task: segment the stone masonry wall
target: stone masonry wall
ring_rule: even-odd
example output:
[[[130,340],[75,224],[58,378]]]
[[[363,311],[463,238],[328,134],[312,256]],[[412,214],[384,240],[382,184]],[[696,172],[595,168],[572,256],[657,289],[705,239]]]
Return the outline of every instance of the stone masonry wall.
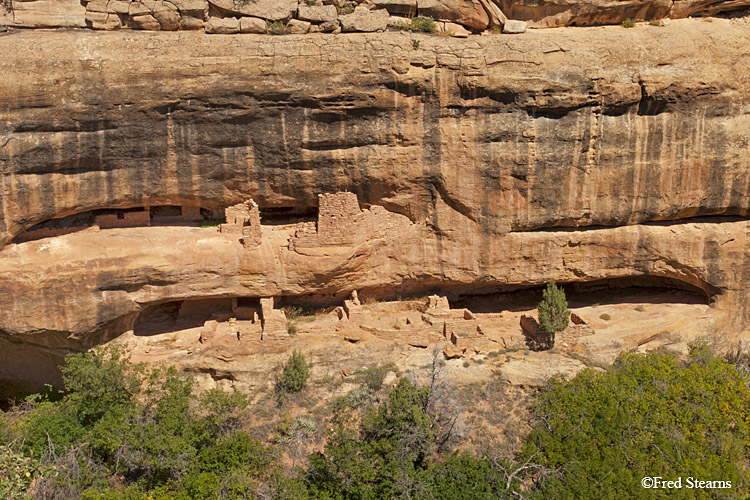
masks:
[[[104,214],[96,216],[95,223],[102,229],[109,228],[132,227],[136,227],[151,226],[150,215],[148,210],[142,210],[144,211],[126,212],[119,214]]]
[[[352,227],[357,221],[362,212],[359,206],[356,194],[347,192],[319,194],[318,237],[325,242],[336,242],[352,238]]]
[[[261,243],[262,237],[259,206],[251,199],[246,202],[225,208],[226,223],[220,225],[220,232],[228,234],[241,234],[243,246],[256,246]]]

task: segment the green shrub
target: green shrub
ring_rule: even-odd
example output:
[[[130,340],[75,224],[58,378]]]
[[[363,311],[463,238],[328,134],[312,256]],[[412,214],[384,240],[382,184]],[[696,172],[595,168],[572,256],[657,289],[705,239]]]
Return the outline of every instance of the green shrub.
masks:
[[[67,355],[62,371],[66,394],[65,400],[77,414],[79,422],[85,426],[89,426],[104,416],[132,406],[140,384],[142,368],[134,366],[128,361],[123,347],[115,346],[108,349],[98,348],[86,353]]]
[[[653,19],[649,21],[649,25],[652,26],[661,26],[661,25],[660,21],[656,19]]]
[[[436,23],[432,18],[420,16],[412,18],[408,30],[418,32],[433,33],[436,29]]]
[[[136,396],[139,392],[143,368],[132,365],[126,357],[123,349],[117,345],[108,349],[98,348],[86,353],[67,355],[62,371],[66,395],[58,404],[47,402],[38,404],[35,411],[28,416],[25,429],[24,450],[38,457],[54,448],[64,448],[76,442],[87,438],[96,453],[106,457],[121,444],[123,429],[136,410]]]
[[[305,386],[310,374],[308,366],[302,354],[295,350],[292,355],[288,360],[283,370],[278,382],[278,388],[283,392],[287,392],[292,393],[301,391]]]
[[[205,228],[216,227],[226,222],[225,218],[203,218],[196,221],[200,226],[200,227]]]
[[[334,429],[329,437],[324,454],[317,454],[310,457],[310,470],[307,475],[311,485],[311,498],[356,498],[367,499],[404,498],[402,484],[417,481],[429,454],[435,437],[431,428],[431,420],[425,410],[428,402],[429,389],[416,386],[405,376],[390,393],[387,402],[377,407],[370,407],[364,416],[358,429],[352,425],[356,418],[349,418],[344,414],[334,419]]]
[[[631,19],[627,18],[621,22],[621,26],[625,28],[631,28],[635,26],[635,22]]]
[[[25,500],[29,497],[25,494],[28,488],[34,479],[50,472],[48,468],[42,467],[38,461],[26,456],[10,447],[5,445],[0,445],[0,498],[10,500]]]
[[[282,308],[287,319],[287,320],[292,321],[297,319],[301,317],[303,313],[302,307],[294,306],[287,306]]]
[[[599,318],[605,321],[609,321],[611,318],[612,317],[608,314],[604,313],[599,316]]]
[[[267,33],[273,35],[282,35],[290,33],[287,28],[282,21],[274,21],[272,22],[267,22]]]
[[[262,443],[243,432],[238,432],[221,440],[213,445],[202,449],[197,456],[197,467],[203,472],[211,472],[222,476],[234,470],[242,468],[246,471],[258,476],[262,474],[273,462],[273,457],[269,450]]]
[[[481,458],[469,453],[452,453],[444,462],[434,465],[429,471],[429,476],[435,500],[480,499],[489,499],[511,498],[511,493],[506,490],[506,482],[501,471],[486,458]],[[502,464],[508,468],[507,464]]]
[[[537,477],[540,498],[572,499],[585,498],[656,498],[651,491],[641,487],[641,477],[652,476],[674,479],[683,476],[683,487],[688,476],[732,482],[731,498],[745,498],[748,493],[748,472],[741,464],[750,450],[750,391],[734,366],[715,356],[702,346],[692,348],[687,360],[680,360],[675,354],[656,351],[644,355],[623,354],[605,371],[585,370],[569,382],[559,378],[552,379],[541,393],[533,412],[540,418],[528,438],[521,459],[531,458],[544,468]],[[669,498],[713,498],[709,491],[683,493],[674,489]]]
[[[150,488],[165,485],[183,476],[197,452],[197,436],[205,437],[194,432],[196,420],[196,415],[190,405],[193,379],[181,374],[173,367],[153,371],[149,377],[142,404],[127,431],[122,444],[118,451],[119,464],[128,478],[141,480]]]
[[[549,283],[544,291],[542,300],[538,306],[539,325],[544,332],[550,334],[564,330],[569,324],[570,312],[567,308],[567,303],[564,291],[561,287],[557,287],[554,280]]]
[[[349,3],[342,6],[337,7],[337,13],[340,15],[344,15],[353,13],[355,9],[355,4],[353,3]]]
[[[635,307],[635,311],[642,312],[646,311],[645,310],[645,307],[643,305],[639,305]]]
[[[434,33],[436,29],[436,23],[432,18],[420,16],[409,19],[409,22],[399,22],[394,24],[390,24],[391,27],[406,31],[430,33]],[[414,48],[418,48],[418,40],[417,44]]]

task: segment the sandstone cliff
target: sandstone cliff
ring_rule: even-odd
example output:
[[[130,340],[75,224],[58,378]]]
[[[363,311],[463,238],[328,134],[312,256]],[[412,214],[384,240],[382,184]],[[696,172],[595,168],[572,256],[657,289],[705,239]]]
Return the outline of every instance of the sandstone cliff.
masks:
[[[647,276],[673,279],[712,298],[731,317],[727,332],[741,330],[746,323],[747,246],[750,173],[750,26],[734,20],[676,22],[666,28],[547,30],[514,38],[490,36],[458,40],[415,35],[211,36],[189,33],[14,33],[0,38],[7,52],[22,56],[0,60],[0,196],[0,304],[1,342],[22,343],[53,356],[117,336],[132,327],[139,313],[150,305],[186,298],[292,296],[336,300],[354,288],[378,295],[437,289],[487,292],[497,287]],[[173,205],[218,211],[253,197],[262,214],[316,214],[319,194],[346,190],[356,193],[360,204],[380,214],[373,236],[330,247],[293,246],[293,226],[264,227],[263,243],[250,249],[211,228],[181,227],[90,230],[17,244],[38,223],[94,211]],[[14,370],[12,349],[3,349],[5,375]]]
[[[554,0],[542,2],[538,0],[336,0],[311,2],[299,0],[6,0],[0,7],[0,25],[27,27],[87,27],[99,30],[135,29],[140,30],[205,30],[210,33],[266,33],[268,23],[280,23],[293,33],[355,31],[372,32],[385,30],[388,25],[409,24],[409,17],[426,16],[438,21],[437,29],[465,36],[465,30],[452,22],[477,32],[492,28],[506,28],[509,33],[523,32],[527,25],[534,28],[618,24],[627,19],[642,21],[718,15],[746,15],[750,4],[747,0],[622,0],[615,2],[596,0]],[[513,20],[510,26],[505,26],[508,19]],[[440,22],[448,22],[447,30]]]

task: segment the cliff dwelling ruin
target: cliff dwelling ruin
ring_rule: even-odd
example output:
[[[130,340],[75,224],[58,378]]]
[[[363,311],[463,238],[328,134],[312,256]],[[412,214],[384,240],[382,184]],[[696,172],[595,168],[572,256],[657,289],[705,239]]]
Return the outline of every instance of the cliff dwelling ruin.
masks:
[[[314,357],[320,370],[393,357],[405,368],[422,364],[436,346],[453,369],[479,373],[490,364],[518,383],[518,366],[575,368],[610,361],[618,352],[670,347],[683,353],[694,338],[715,337],[728,344],[743,338],[750,322],[748,294],[748,123],[747,28],[738,19],[674,20],[691,14],[676,11],[669,26],[528,31],[514,35],[490,32],[466,18],[435,21],[438,31],[461,24],[467,39],[416,33],[344,33],[352,18],[329,7],[289,3],[291,26],[310,26],[307,34],[274,37],[237,32],[253,20],[251,13],[180,11],[175,34],[163,27],[175,13],[110,13],[106,2],[92,1],[58,10],[56,20],[80,16],[80,26],[123,29],[108,32],[13,30],[2,35],[8,53],[25,53],[24,64],[1,60],[0,163],[3,172],[0,241],[0,377],[27,376],[36,384],[55,379],[64,355],[107,343],[124,343],[141,361],[172,362],[205,378],[205,385],[245,389],[268,383],[270,360],[297,348]],[[520,316],[535,317],[540,291],[552,278],[567,290],[571,310],[582,322],[556,338],[554,352],[528,352]],[[529,27],[575,22],[541,8]],[[18,2],[18,24],[31,15],[36,2]],[[309,7],[331,14],[332,21],[308,21]],[[363,6],[354,17],[388,18]],[[616,21],[629,13],[624,4],[610,13]],[[338,25],[343,34],[311,33]],[[600,18],[579,12],[576,24]]]

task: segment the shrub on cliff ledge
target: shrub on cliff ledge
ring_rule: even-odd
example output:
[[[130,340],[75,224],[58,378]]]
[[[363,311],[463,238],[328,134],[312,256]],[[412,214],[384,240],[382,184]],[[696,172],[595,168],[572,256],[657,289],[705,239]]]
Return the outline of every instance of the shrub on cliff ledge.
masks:
[[[543,297],[538,307],[539,325],[544,332],[549,334],[561,331],[568,327],[569,322],[570,312],[567,308],[567,303],[565,294],[562,288],[557,287],[553,279],[547,286],[543,293]]]
[[[292,355],[288,360],[278,381],[278,389],[283,392],[299,392],[304,388],[309,377],[309,368],[302,354],[295,350]]]
[[[399,22],[394,24],[390,24],[391,27],[406,31],[429,33],[434,33],[437,27],[435,21],[429,17],[418,16],[410,19],[408,23],[404,22]]]
[[[288,28],[280,21],[275,21],[271,22],[267,22],[267,33],[273,35],[284,35],[289,33]]]

